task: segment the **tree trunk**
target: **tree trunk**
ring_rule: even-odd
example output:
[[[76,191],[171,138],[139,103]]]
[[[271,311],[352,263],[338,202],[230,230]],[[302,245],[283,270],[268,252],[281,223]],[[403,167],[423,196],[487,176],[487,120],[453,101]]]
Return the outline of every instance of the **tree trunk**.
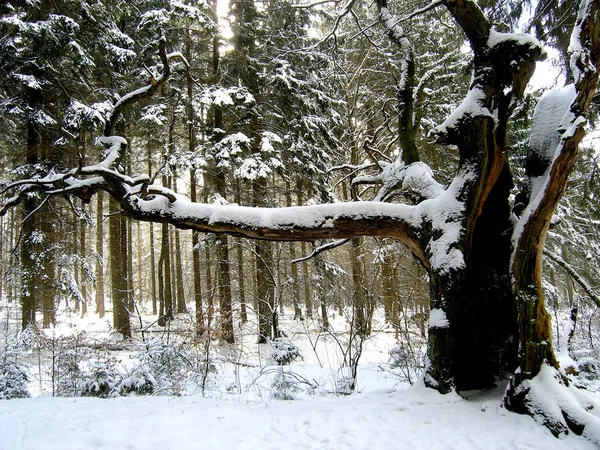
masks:
[[[302,320],[302,311],[300,307],[301,296],[300,295],[300,287],[298,269],[298,264],[292,263],[290,268],[292,285],[291,287],[292,291],[292,299],[294,311],[294,320]],[[289,181],[286,181],[286,207],[292,207],[292,193]],[[290,260],[293,261],[297,258],[296,247],[295,243],[291,242],[289,245]]]
[[[82,317],[87,314],[88,294],[88,284],[83,270],[82,268],[80,277],[81,279],[81,292],[82,296],[81,315]],[[81,257],[85,262],[86,256],[87,246],[86,225],[83,221],[79,220],[80,242],[80,253]]]
[[[256,281],[258,309],[258,343],[265,343],[270,339],[274,339],[273,330],[273,318],[277,313],[275,306],[275,289],[273,275],[272,246],[271,242],[265,241],[258,241],[254,244],[255,248],[256,270]],[[258,179],[253,181],[253,202],[256,207],[263,203],[266,192],[266,179]]]
[[[192,245],[193,267],[194,304],[195,306],[196,334],[199,336],[204,333],[204,316],[202,294],[201,267],[200,260],[200,249],[198,248],[199,240],[198,233],[192,231]]]
[[[23,201],[23,208],[22,237],[20,249],[21,281],[21,307],[22,313],[21,322],[22,330],[26,329],[30,326],[35,326],[36,320],[37,296],[38,292],[35,286],[34,282],[36,274],[34,235],[36,228],[34,218],[31,214],[36,210],[36,203],[33,198],[29,197]]]
[[[386,248],[384,251],[383,259],[381,263],[381,272],[382,294],[384,308],[386,321],[395,328],[399,328],[399,303],[395,286],[394,267],[393,268],[394,261],[393,256]]]
[[[196,332],[197,336],[201,336],[204,332],[204,318],[202,294],[201,269],[199,242],[199,234],[196,232],[192,232],[192,247],[193,269],[194,304],[195,306]],[[197,202],[197,188],[196,173],[193,169],[190,173],[190,195],[193,202]]]
[[[95,295],[96,305],[96,311],[101,319],[105,316],[104,285],[104,215],[103,211],[104,207],[103,197],[103,193],[99,191],[97,198],[96,221],[96,249],[97,257],[95,274],[96,278],[96,291]]]
[[[216,256],[218,263],[218,284],[220,315],[220,327],[221,337],[226,343],[234,343],[232,305],[230,272],[229,249],[227,241],[227,236],[224,235],[219,237],[215,250]]]
[[[164,311],[162,315],[163,319],[163,326],[169,321],[173,319],[173,305],[172,290],[171,267],[170,242],[169,235],[169,228],[168,224],[163,224],[162,227],[161,253],[163,277],[163,284],[162,295]]]
[[[368,335],[367,313],[367,304],[364,275],[364,266],[361,262],[362,258],[362,238],[354,238],[349,246],[350,258],[352,262],[353,295],[352,314],[353,327],[360,336],[365,337]]]
[[[238,278],[238,299],[240,306],[240,313],[242,324],[245,324],[248,320],[246,304],[246,295],[244,259],[243,239],[236,239],[237,274]],[[235,202],[238,204],[242,204],[241,197],[241,190],[239,181],[235,183]]]
[[[330,327],[327,310],[327,293],[330,288],[330,284],[328,279],[328,275],[325,267],[325,263],[321,255],[316,255],[314,259],[314,271],[313,282],[315,298],[319,303],[321,312],[321,321],[323,329],[326,330]]]
[[[150,293],[152,309],[152,314],[154,315],[158,314],[157,301],[158,293],[163,291],[157,291],[157,284],[156,261],[154,247],[155,249],[154,227],[154,223],[150,222],[149,225],[149,238],[150,260],[150,268],[149,272],[150,284]],[[151,145],[148,145],[147,150],[147,157],[148,173],[150,177],[152,174],[152,149]]]
[[[128,289],[126,230],[125,220],[120,214],[120,208],[118,203],[111,198],[109,202],[109,208],[111,216],[109,223],[110,272],[111,274],[111,294],[113,306],[113,327],[115,331],[122,334],[125,339],[131,338],[131,328],[129,316],[129,312],[127,308],[129,296]]]
[[[205,275],[206,287],[207,309],[207,327],[210,328],[211,327],[214,314],[214,292],[212,280],[212,274],[211,272],[212,262],[210,249],[206,246],[204,251],[205,263]]]

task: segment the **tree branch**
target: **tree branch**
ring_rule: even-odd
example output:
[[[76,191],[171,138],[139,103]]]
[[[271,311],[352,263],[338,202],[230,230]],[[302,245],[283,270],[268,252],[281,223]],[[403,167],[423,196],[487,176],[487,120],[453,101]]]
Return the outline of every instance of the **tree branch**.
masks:
[[[346,239],[342,239],[322,245],[314,249],[312,253],[303,257],[292,260],[291,263],[294,264],[306,261],[316,256],[321,253],[338,247],[345,244],[351,240],[347,237]]]
[[[563,259],[559,256],[548,249],[544,250],[544,255],[554,262],[567,272],[571,278],[579,284],[586,293],[599,308],[600,306],[600,296],[597,295],[592,288],[586,281],[576,270],[573,266],[569,264]]]
[[[159,55],[163,68],[162,74],[157,81],[152,75],[150,84],[134,91],[123,96],[116,102],[106,123],[104,131],[104,136],[111,136],[114,134],[116,125],[124,109],[128,106],[140,100],[151,96],[164,84],[170,75],[170,68],[166,51],[166,41],[163,36],[159,41]],[[176,57],[177,53],[170,55]]]

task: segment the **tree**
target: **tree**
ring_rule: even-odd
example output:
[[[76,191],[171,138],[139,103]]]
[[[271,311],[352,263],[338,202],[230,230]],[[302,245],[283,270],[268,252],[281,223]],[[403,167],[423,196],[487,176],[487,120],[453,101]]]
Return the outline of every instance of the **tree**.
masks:
[[[88,202],[96,191],[105,190],[118,199],[123,213],[137,220],[169,223],[181,228],[268,240],[311,241],[330,238],[342,239],[375,236],[398,239],[406,245],[429,273],[431,297],[426,385],[441,392],[491,388],[497,380],[511,378],[504,403],[512,410],[533,415],[558,435],[571,429],[600,443],[595,417],[580,408],[573,408],[566,382],[559,373],[551,342],[550,318],[544,306],[541,273],[543,248],[553,212],[566,186],[567,177],[577,157],[577,149],[585,131],[586,115],[596,88],[600,49],[600,30],[598,26],[598,0],[582,0],[569,46],[573,84],[549,92],[537,105],[531,128],[531,144],[525,172],[527,179],[519,196],[520,209],[514,210],[511,201],[512,177],[507,145],[508,122],[542,54],[540,43],[529,35],[498,32],[473,0],[440,0],[408,15],[421,14],[442,5],[464,33],[472,49],[472,80],[463,102],[432,133],[440,144],[456,146],[459,156],[456,174],[447,188],[436,181],[430,168],[413,152],[410,132],[397,160],[381,166],[379,200],[388,198],[392,190],[406,193],[409,203],[393,204],[380,201],[358,201],[289,208],[252,208],[239,206],[192,203],[174,195],[173,191],[150,184],[146,177],[131,178],[109,163],[124,149],[124,140],[112,138],[108,159],[98,165],[79,168],[56,175],[17,181],[6,187],[14,196],[5,202],[4,210],[14,205],[29,192],[70,193]],[[388,34],[403,48],[400,66],[409,76],[412,54],[408,35],[400,25],[406,18],[393,17],[385,0],[376,1],[381,22]],[[552,383],[557,393],[553,407],[539,407],[540,384]],[[348,15],[356,1],[349,1],[342,14]],[[409,97],[399,110],[400,117],[407,112]],[[400,86],[400,95],[411,88],[409,83]],[[168,61],[163,60],[164,74],[168,74]],[[259,185],[254,193],[265,194]]]

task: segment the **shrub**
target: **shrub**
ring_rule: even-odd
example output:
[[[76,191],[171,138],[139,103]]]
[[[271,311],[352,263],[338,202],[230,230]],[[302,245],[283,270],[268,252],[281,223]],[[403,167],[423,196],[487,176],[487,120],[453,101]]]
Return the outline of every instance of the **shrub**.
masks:
[[[29,380],[27,371],[25,366],[6,359],[5,357],[0,360],[0,399],[27,398],[30,396],[27,386]]]
[[[271,397],[280,400],[294,400],[294,394],[301,391],[300,387],[298,385],[298,380],[288,373],[282,370],[277,373],[277,374],[274,378],[271,387]]]
[[[285,365],[289,364],[299,358],[301,358],[300,352],[297,346],[288,340],[276,339],[271,342],[273,349],[271,356],[271,360],[278,365]]]
[[[107,360],[100,360],[91,364],[89,369],[81,373],[79,383],[79,389],[81,396],[88,397],[93,397],[106,398],[119,396],[119,386],[121,382],[121,376],[116,369],[114,360],[109,359]]]
[[[128,395],[134,393],[138,395],[149,395],[155,392],[157,385],[156,380],[149,367],[143,363],[133,368],[123,379],[122,379],[118,388],[121,395]]]
[[[79,386],[82,374],[79,365],[82,356],[80,350],[82,349],[61,349],[58,353],[54,355],[52,368],[50,368],[53,387],[53,392],[55,396],[79,396],[81,393]]]
[[[180,395],[182,388],[182,382],[189,370],[194,368],[193,364],[188,356],[186,351],[179,345],[175,344],[167,344],[156,341],[152,341],[138,354],[138,358],[142,366],[146,366],[146,371],[150,378],[154,380],[154,388],[160,388],[166,393],[174,395]]]

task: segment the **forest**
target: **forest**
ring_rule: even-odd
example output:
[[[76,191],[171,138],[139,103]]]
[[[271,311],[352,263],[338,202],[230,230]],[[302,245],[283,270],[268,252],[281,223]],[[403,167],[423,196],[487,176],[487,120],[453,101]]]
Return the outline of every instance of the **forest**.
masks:
[[[600,65],[599,0],[38,0],[9,0],[0,4],[0,400],[0,410],[16,403],[25,418],[29,397],[142,397],[147,395],[215,398],[226,395],[254,400],[332,397],[357,402],[363,390],[398,389],[393,401],[414,407],[418,395],[446,404],[479,402],[517,421],[533,419],[550,442],[568,441],[570,446],[600,445],[600,314],[600,292],[595,280],[600,268],[599,154],[595,152],[598,116],[597,78]],[[324,440],[310,448],[372,448],[372,444]]]

